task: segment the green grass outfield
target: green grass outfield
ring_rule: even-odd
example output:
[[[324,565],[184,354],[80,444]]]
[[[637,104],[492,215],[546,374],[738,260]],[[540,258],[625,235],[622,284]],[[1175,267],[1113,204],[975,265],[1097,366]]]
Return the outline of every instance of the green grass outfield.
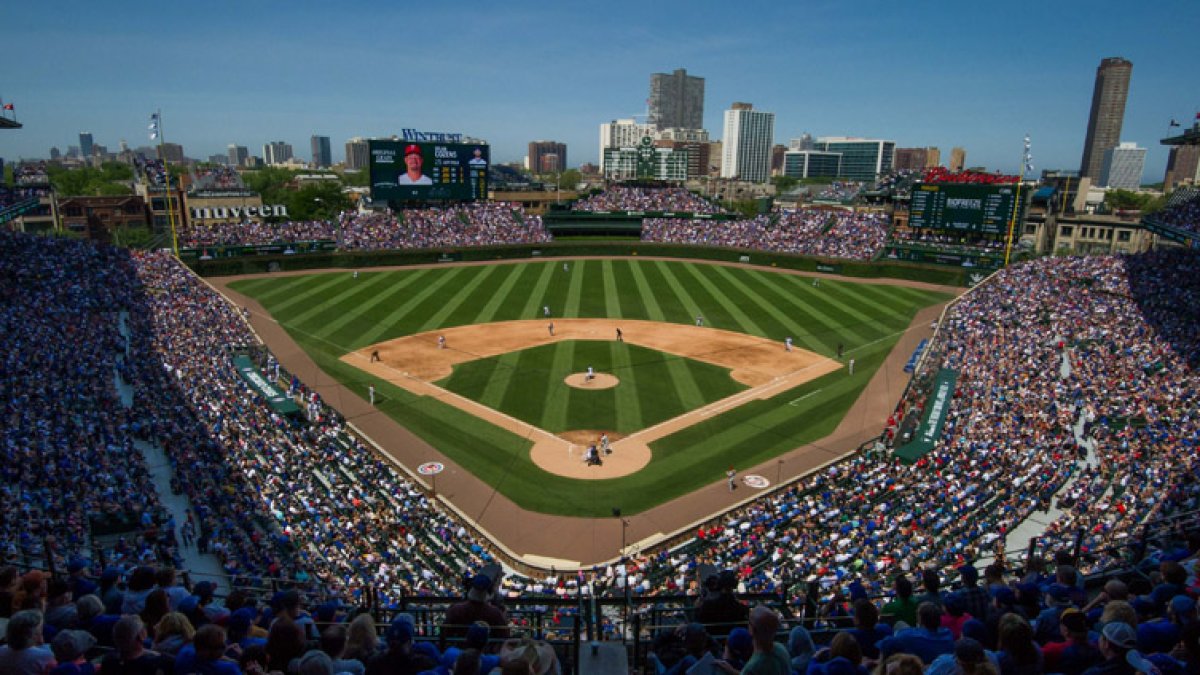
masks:
[[[730,378],[730,369],[614,340],[568,340],[455,365],[451,376],[435,384],[552,433],[574,430],[606,430],[628,435],[749,388]],[[584,372],[590,365],[596,372],[614,374],[620,381],[618,387],[592,390],[568,386],[563,380],[570,374]]]
[[[258,300],[327,373],[358,392],[375,384],[379,408],[525,509],[576,516],[608,517],[614,505],[634,514],[718,480],[729,465],[749,467],[828,434],[839,422],[919,309],[952,297],[944,293],[825,279],[815,288],[808,277],[685,261],[570,260],[570,271],[563,271],[563,260],[360,273],[358,280],[346,271],[237,281],[231,287]],[[790,335],[797,347],[833,357],[840,342],[857,362],[854,376],[838,371],[768,399],[741,406],[651,444],[653,459],[643,471],[622,478],[594,481],[570,480],[541,471],[529,458],[530,442],[430,397],[414,395],[339,361],[343,354],[380,341],[446,327],[542,317],[542,306],[550,306],[554,317],[635,319],[691,324],[699,314],[708,326],[779,340]]]

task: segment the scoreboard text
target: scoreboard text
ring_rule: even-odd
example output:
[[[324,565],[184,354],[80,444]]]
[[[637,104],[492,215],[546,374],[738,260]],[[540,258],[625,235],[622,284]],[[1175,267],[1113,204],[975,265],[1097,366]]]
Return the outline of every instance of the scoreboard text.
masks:
[[[1016,185],[937,184],[916,184],[911,193],[909,227],[973,232],[1006,235],[1012,218],[1016,202],[1015,197]]]

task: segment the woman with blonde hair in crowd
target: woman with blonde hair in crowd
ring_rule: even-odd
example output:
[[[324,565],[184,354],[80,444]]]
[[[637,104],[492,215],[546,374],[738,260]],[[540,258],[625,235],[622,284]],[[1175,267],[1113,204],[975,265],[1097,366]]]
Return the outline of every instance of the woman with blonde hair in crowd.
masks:
[[[350,622],[347,632],[346,645],[342,658],[357,660],[365,664],[368,660],[378,652],[379,640],[377,629],[372,616],[364,613],[358,616]]]
[[[176,656],[183,647],[192,642],[195,634],[195,629],[184,614],[177,612],[171,612],[164,615],[153,628],[154,638],[153,651],[172,656]]]

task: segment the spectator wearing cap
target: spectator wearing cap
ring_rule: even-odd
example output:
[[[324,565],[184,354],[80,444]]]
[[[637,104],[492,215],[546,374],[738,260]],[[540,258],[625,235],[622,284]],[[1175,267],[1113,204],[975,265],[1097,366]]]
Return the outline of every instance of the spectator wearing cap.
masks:
[[[722,659],[738,670],[742,669],[753,655],[753,639],[748,630],[740,627],[731,631],[725,645]]]
[[[1104,661],[1084,671],[1084,675],[1127,675],[1137,672],[1128,662],[1127,657],[1128,653],[1136,647],[1136,632],[1130,624],[1119,621],[1113,621],[1106,624],[1102,630],[1098,645],[1100,650],[1104,657]]]
[[[1167,616],[1171,621],[1182,629],[1190,625],[1197,623],[1197,603],[1193,598],[1187,595],[1181,594],[1172,598],[1168,604]]]
[[[310,650],[303,655],[298,661],[295,671],[298,675],[334,675],[335,672],[332,660],[327,654],[320,650]]]
[[[990,603],[989,591],[980,585],[978,571],[973,565],[968,564],[958,568],[962,586],[957,592],[961,599],[965,612],[972,616],[981,618],[985,617]]]
[[[954,591],[945,595],[944,610],[941,620],[941,625],[949,629],[955,640],[961,638],[963,626],[966,622],[974,618],[971,614],[967,613],[964,599],[960,591]]]
[[[931,602],[922,602],[918,609],[918,625],[898,631],[892,637],[886,638],[878,643],[881,655],[886,657],[899,652],[911,653],[917,656],[926,664],[931,664],[939,655],[952,653],[954,646],[954,640],[949,629],[941,626],[941,610],[938,605]]]
[[[956,641],[953,653],[940,655],[925,671],[925,675],[996,675],[1000,672],[994,656],[988,653],[979,641],[969,637],[965,637]]]
[[[253,607],[242,607],[233,612],[229,617],[227,624],[227,639],[231,647],[235,645],[241,650],[256,645],[266,645],[266,639],[253,635],[257,614]]]
[[[1035,632],[1035,639],[1041,644],[1045,644],[1054,640],[1060,634],[1059,621],[1061,615],[1067,608],[1071,607],[1071,587],[1056,582],[1048,586],[1045,593],[1047,607],[1041,611],[1033,623]]]
[[[226,646],[226,634],[223,628],[214,624],[209,624],[197,630],[193,642],[181,650],[175,661],[175,672],[184,675],[188,673],[202,673],[206,675],[241,675],[237,662],[225,656]]]
[[[750,610],[748,606],[736,598],[737,576],[732,570],[724,570],[707,580],[705,591],[698,603],[695,615],[696,621],[704,625],[710,636],[717,637],[726,637],[733,628],[746,626]]]
[[[145,673],[172,672],[174,658],[145,648],[147,634],[144,624],[138,615],[125,615],[113,626],[113,641],[116,649],[103,657],[100,664],[100,671],[105,675],[141,675]]]
[[[409,617],[397,616],[388,627],[385,637],[387,645],[386,650],[373,656],[366,665],[366,675],[414,675],[428,669],[436,668],[436,663],[430,662],[427,656],[414,650],[413,642],[415,633]]]
[[[490,632],[490,626],[485,621],[477,621],[468,628],[465,639],[461,647],[454,645],[447,647],[442,656],[441,663],[447,670],[455,669],[460,657],[471,651],[475,651],[478,655],[479,672],[486,673],[499,666],[499,657],[486,653],[488,648]]]
[[[73,598],[80,598],[86,595],[94,593],[98,590],[97,584],[90,579],[90,562],[81,558],[74,558],[68,564],[67,569],[69,577],[68,581],[70,586]]]
[[[459,639],[464,638],[469,627],[477,621],[485,621],[492,629],[492,638],[503,640],[508,638],[508,618],[503,610],[491,603],[494,594],[493,581],[487,574],[476,574],[471,580],[466,599],[453,605],[447,610],[442,629],[442,635],[450,639]]]
[[[1097,646],[1089,637],[1087,616],[1079,610],[1070,607],[1060,615],[1060,633],[1063,640],[1050,642],[1041,647],[1046,671],[1063,673],[1065,675],[1078,675],[1087,669],[1103,661],[1104,657]]]
[[[1000,620],[997,644],[997,659],[1002,675],[1036,675],[1043,672],[1043,659],[1039,646],[1034,640],[1034,632],[1032,627],[1022,616],[1015,614],[1007,614]]]
[[[907,628],[917,623],[917,610],[920,603],[913,597],[913,587],[912,582],[907,575],[902,574],[897,576],[894,583],[895,598],[883,606],[883,615],[892,617],[893,622],[903,622]]]
[[[43,617],[40,610],[23,610],[13,614],[8,623],[6,637],[8,643],[0,647],[0,673],[7,675],[44,675],[55,663],[54,653],[43,643]]]
[[[1126,659],[1129,664],[1136,672],[1148,675],[1185,675],[1185,664],[1166,654],[1159,653],[1153,654],[1144,654],[1135,649],[1128,652]]]
[[[96,672],[94,665],[86,660],[86,654],[96,643],[95,637],[85,631],[68,629],[59,631],[50,645],[58,665],[50,671],[49,675],[91,675]]]
[[[1163,561],[1159,567],[1160,581],[1152,590],[1149,597],[1157,607],[1162,607],[1174,597],[1185,593],[1185,586],[1188,576],[1187,570],[1176,561]]]
[[[859,598],[853,604],[853,614],[854,628],[848,632],[857,642],[864,658],[876,661],[879,657],[878,642],[893,634],[891,628],[883,624],[879,624],[879,611],[871,601],[865,598]]]

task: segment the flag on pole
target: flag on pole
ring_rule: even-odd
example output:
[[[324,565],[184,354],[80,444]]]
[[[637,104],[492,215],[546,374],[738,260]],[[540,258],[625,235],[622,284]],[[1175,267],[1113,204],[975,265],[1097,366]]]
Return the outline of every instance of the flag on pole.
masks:
[[[15,109],[14,104],[10,103],[3,105],[3,109],[6,110],[15,111]]]
[[[150,124],[147,126],[150,132],[149,135],[150,140],[157,140],[159,133],[159,121],[160,123],[159,113],[156,112],[151,115],[150,120]]]
[[[1169,127],[1177,127],[1181,126],[1181,124],[1173,118],[1172,118],[1169,123]]]

